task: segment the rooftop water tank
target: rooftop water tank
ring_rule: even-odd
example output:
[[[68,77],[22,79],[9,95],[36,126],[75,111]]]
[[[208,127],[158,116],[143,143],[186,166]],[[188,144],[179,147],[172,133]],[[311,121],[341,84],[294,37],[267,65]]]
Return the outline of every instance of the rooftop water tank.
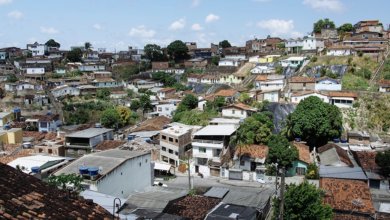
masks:
[[[338,138],[334,138],[333,141],[335,143],[339,143],[340,141],[340,139]]]
[[[31,172],[35,174],[40,173],[40,167],[36,166],[32,167],[31,168]]]
[[[89,174],[88,169],[88,167],[80,167],[79,169],[79,173],[82,175],[86,175]]]
[[[92,176],[97,176],[99,172],[99,168],[95,167],[92,167],[88,168],[89,175]]]
[[[135,139],[135,135],[128,135],[128,141],[134,140]]]
[[[300,137],[296,137],[295,140],[296,142],[300,142],[301,140],[301,138]]]
[[[341,141],[340,139],[341,143],[347,143],[349,141],[346,139],[341,139]]]

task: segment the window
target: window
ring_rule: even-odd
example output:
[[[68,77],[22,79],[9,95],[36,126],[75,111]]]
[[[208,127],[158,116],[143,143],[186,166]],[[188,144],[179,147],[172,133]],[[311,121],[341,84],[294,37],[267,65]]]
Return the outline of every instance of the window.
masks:
[[[305,175],[306,171],[306,169],[301,167],[297,167],[296,170],[296,174],[299,175]]]
[[[52,149],[48,149],[48,154],[52,154],[52,152],[53,154]]]
[[[169,142],[173,142],[173,138],[169,137]]]
[[[240,161],[240,166],[245,166],[245,161],[243,160]]]
[[[232,114],[235,114],[235,110],[232,110]]]
[[[178,143],[178,139],[175,139],[175,143]]]
[[[176,151],[175,150],[175,155],[178,156],[178,152]]]
[[[173,154],[173,150],[171,149],[169,149],[169,153],[172,154]]]
[[[162,135],[162,139],[165,140],[166,140],[166,136],[164,135]]]
[[[162,147],[162,151],[166,151],[166,147]]]
[[[206,153],[206,148],[202,147],[199,147],[199,153]]]
[[[244,110],[242,110],[241,113],[242,116],[244,114]]]
[[[40,147],[38,151],[40,152],[38,153],[41,153],[43,152],[43,149],[41,148]],[[68,151],[69,151],[69,150],[68,149]]]
[[[162,107],[158,107],[158,111],[161,112],[162,111]]]

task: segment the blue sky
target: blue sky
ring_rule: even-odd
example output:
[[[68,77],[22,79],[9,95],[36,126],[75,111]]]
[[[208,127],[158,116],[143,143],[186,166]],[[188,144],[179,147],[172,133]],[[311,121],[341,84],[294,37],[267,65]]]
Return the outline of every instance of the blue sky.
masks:
[[[88,40],[96,48],[104,47],[111,51],[125,49],[129,46],[143,47],[146,43],[154,43],[164,46],[177,39],[185,41],[195,41],[201,46],[206,47],[212,42],[216,43],[227,38],[233,45],[240,46],[244,45],[245,41],[254,37],[261,38],[271,35],[286,38],[301,36],[311,31],[313,23],[319,19],[328,17],[338,25],[348,22],[353,24],[360,20],[369,19],[379,19],[386,27],[390,22],[387,12],[390,7],[390,0],[242,0],[98,0],[0,0],[0,47],[13,46],[25,48],[27,43],[32,43],[36,41],[43,43],[52,38],[61,43],[63,50],[75,45],[81,45]]]

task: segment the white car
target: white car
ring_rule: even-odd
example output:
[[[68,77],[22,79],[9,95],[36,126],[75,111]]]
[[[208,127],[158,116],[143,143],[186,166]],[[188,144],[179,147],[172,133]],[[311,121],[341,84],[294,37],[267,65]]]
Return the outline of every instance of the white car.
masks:
[[[161,182],[155,181],[154,182],[153,186],[158,186],[165,187],[169,187],[167,185]]]

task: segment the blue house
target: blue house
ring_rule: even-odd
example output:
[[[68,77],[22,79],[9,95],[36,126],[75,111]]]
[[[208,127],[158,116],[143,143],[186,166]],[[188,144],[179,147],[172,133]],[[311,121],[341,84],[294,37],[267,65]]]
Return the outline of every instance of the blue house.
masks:
[[[315,90],[320,91],[341,91],[342,87],[340,80],[335,79],[327,77],[323,77],[316,79],[315,88]]]
[[[98,88],[110,88],[121,87],[122,85],[122,83],[120,82],[118,82],[111,78],[99,78],[92,81],[92,85]]]
[[[299,156],[297,160],[293,162],[293,166],[289,169],[287,171],[286,176],[292,176],[301,175],[305,175],[309,164],[314,162],[313,161],[310,153],[309,146],[307,146],[305,142],[292,142],[293,146],[297,148]]]
[[[46,115],[38,115],[33,117],[36,119],[38,119],[38,131],[41,132],[56,132],[58,127],[60,127],[62,123],[60,119],[58,114],[53,114],[49,113]]]

